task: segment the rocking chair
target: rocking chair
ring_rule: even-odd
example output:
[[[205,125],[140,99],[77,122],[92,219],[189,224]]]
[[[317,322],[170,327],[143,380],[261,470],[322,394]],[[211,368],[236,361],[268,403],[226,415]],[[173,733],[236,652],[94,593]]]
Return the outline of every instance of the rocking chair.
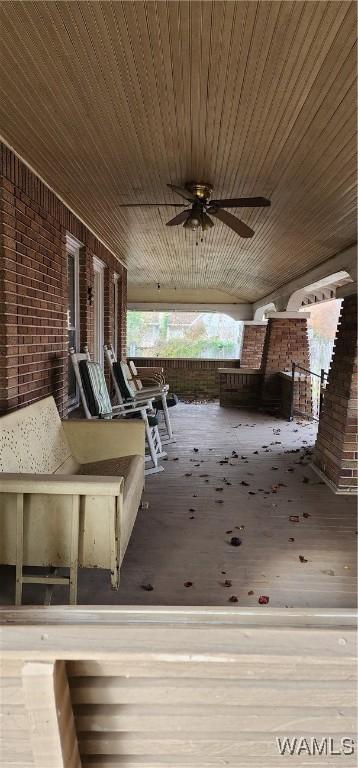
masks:
[[[145,461],[154,463],[152,467],[145,470],[145,475],[153,474],[164,471],[164,467],[158,465],[158,460],[166,456],[162,449],[157,418],[150,413],[150,408],[147,403],[141,402],[137,404],[129,403],[121,403],[112,407],[103,371],[99,364],[91,361],[89,350],[85,346],[85,352],[78,353],[71,347],[70,356],[84,411],[87,419],[100,418],[108,419],[117,418],[142,418],[145,423],[146,438],[150,454],[145,456]]]

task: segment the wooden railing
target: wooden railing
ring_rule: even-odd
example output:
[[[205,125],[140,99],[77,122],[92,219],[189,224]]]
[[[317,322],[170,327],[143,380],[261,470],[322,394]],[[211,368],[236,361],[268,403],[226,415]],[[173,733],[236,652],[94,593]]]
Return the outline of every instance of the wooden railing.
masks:
[[[184,607],[73,607],[1,609],[0,618],[2,747],[1,768],[27,767],[46,768],[128,768],[135,765],[141,768],[168,768],[216,766],[270,768],[292,764],[292,756],[280,757],[276,738],[333,737],[337,747],[343,738],[354,738],[356,651],[355,611],[344,610]],[[294,758],[296,768],[306,765],[307,753]],[[346,767],[356,765],[354,755],[343,760]]]

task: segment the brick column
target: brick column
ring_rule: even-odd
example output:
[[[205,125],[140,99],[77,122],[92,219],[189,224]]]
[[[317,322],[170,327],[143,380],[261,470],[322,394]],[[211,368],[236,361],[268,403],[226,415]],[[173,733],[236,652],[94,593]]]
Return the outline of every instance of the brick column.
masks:
[[[358,481],[357,475],[358,441],[357,409],[358,405],[357,322],[357,295],[347,295],[343,300],[329,375],[319,426],[313,461],[314,468],[336,493],[356,493]],[[345,286],[346,290],[352,287]]]
[[[253,321],[245,321],[241,353],[240,356],[240,366],[248,368],[260,368],[261,366],[263,349],[267,326],[267,322]]]
[[[277,374],[284,371],[292,371],[292,361],[309,370],[310,364],[309,345],[307,327],[308,313],[294,312],[273,312],[268,314],[268,321],[262,356],[261,371],[263,375],[262,404],[271,410],[280,410],[280,378]],[[300,376],[299,383],[299,398],[302,410],[310,411],[311,401],[311,391],[310,380]]]

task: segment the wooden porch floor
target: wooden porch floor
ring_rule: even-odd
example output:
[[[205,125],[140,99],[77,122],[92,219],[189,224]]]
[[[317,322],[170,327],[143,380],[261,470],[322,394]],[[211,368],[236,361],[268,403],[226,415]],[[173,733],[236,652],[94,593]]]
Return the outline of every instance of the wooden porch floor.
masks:
[[[79,581],[79,604],[228,605],[232,597],[232,606],[256,606],[260,596],[269,596],[269,605],[280,607],[355,607],[356,521],[356,499],[335,496],[319,479],[310,466],[307,452],[314,442],[316,428],[314,424],[289,423],[265,415],[232,409],[222,409],[216,404],[181,404],[171,412],[177,443],[167,446],[168,459],[164,461],[165,472],[147,478],[144,500],[149,502],[149,508],[139,513],[121,571],[120,592],[111,592],[108,573],[102,571],[81,570]],[[8,578],[2,580],[1,603],[11,603],[13,587]],[[34,591],[29,587],[25,589],[24,603],[41,602],[41,587]],[[67,602],[64,590],[56,587],[52,603]],[[231,537],[239,537],[241,545],[231,546]]]

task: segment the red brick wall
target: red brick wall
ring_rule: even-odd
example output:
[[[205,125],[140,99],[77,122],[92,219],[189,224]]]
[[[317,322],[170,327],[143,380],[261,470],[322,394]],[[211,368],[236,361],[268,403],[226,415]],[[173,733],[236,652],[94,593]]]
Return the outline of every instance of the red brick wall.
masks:
[[[163,358],[132,358],[137,367],[160,366],[164,369],[166,381],[170,386],[170,390],[178,395],[179,398],[191,400],[214,400],[219,399],[219,378],[218,369],[225,367],[239,367],[240,362],[236,360],[189,359]]]
[[[358,410],[357,312],[357,297],[353,295],[345,298],[342,305],[328,381],[323,404],[314,456],[314,463],[328,478],[338,491],[352,491],[357,489],[358,479],[357,461],[358,457],[358,426],[357,422]]]
[[[264,343],[267,328],[267,324],[253,324],[244,322],[244,327],[242,347],[240,357],[240,363],[241,367],[252,368],[260,368],[261,366]]]
[[[105,263],[105,334],[105,341],[111,344],[113,331],[113,305],[109,284],[114,271],[120,275],[121,286],[118,336],[121,353],[125,352],[126,316],[126,271],[115,258],[96,238],[36,176],[4,145],[0,143],[0,247],[1,253],[0,276],[0,319],[1,325],[0,348],[0,412],[5,413],[53,393],[61,415],[67,412],[67,278],[66,233],[70,233],[83,244],[80,254],[80,321],[81,347],[87,343],[93,350],[93,309],[88,302],[88,287],[93,285],[93,254]]]
[[[277,410],[281,408],[281,383],[276,374],[281,371],[291,371],[293,361],[306,369],[310,368],[310,362],[309,345],[307,329],[307,321],[306,317],[298,318],[269,318],[265,338],[262,359],[261,369],[263,377],[262,404],[270,409]],[[311,407],[311,390],[309,378],[305,385],[301,378],[299,386],[299,399],[302,404],[302,411],[309,414]]]

